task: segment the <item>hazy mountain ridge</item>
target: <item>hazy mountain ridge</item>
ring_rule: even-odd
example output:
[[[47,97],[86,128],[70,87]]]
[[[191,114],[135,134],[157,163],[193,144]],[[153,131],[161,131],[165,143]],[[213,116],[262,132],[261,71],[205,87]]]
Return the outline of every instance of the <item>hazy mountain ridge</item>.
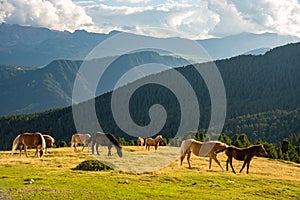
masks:
[[[53,31],[46,28],[28,27],[23,26],[6,24],[2,23],[0,26],[0,56],[1,64],[27,66],[44,66],[54,60],[62,59],[73,60],[83,60],[94,47],[106,39],[119,32],[117,31],[113,31],[108,34],[96,33],[92,33],[82,30],[78,30],[73,33],[66,31]],[[249,33],[244,33],[236,35],[229,36],[222,38],[214,38],[196,41],[203,46],[211,57],[214,60],[236,56],[255,49],[262,48],[272,48],[289,43],[300,41],[300,39],[294,36],[279,35],[272,33],[257,34]]]
[[[273,33],[253,34],[255,33],[240,33],[242,34],[233,35],[222,38],[215,38],[202,40],[198,40],[198,43],[202,45],[213,59],[219,59],[231,57],[240,55],[246,52],[261,48],[272,48],[290,43],[296,43],[300,41],[300,37],[285,35],[280,35]]]
[[[0,78],[3,77],[0,86],[0,93],[2,97],[0,100],[0,115],[31,113],[37,112],[49,109],[71,105],[72,99],[72,92],[75,78],[79,68],[83,61],[57,60],[42,68],[32,68],[16,67],[0,67]],[[103,83],[95,95],[99,95],[113,89],[114,85],[119,78],[127,71],[138,65],[150,63],[160,63],[170,67],[181,66],[189,64],[186,60],[169,56],[161,56],[157,53],[153,52],[138,52],[131,54],[127,54],[117,58],[109,67],[107,72],[105,73]],[[101,67],[105,59],[96,59],[89,61],[84,61],[88,63],[92,61],[94,65]]]

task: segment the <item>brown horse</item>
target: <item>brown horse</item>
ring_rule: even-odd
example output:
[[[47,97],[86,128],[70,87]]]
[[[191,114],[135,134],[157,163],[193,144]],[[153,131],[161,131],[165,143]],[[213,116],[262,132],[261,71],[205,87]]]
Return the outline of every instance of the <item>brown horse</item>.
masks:
[[[77,143],[83,144],[82,152],[84,150],[85,146],[88,146],[88,141],[91,137],[91,135],[89,134],[83,134],[75,133],[77,134],[73,134],[71,140],[71,147],[74,147],[74,151],[76,152],[78,151],[76,147],[77,145]]]
[[[146,150],[147,148],[149,152],[150,148],[150,146],[154,146],[156,151],[159,145],[159,142],[163,140],[163,139],[162,135],[157,135],[155,139],[151,138],[147,138],[146,141]]]
[[[189,167],[190,168],[191,168],[190,159],[191,153],[192,153],[197,156],[202,157],[209,157],[209,169],[211,169],[212,159],[219,165],[223,172],[224,170],[217,158],[217,154],[216,151],[223,149],[227,147],[227,145],[221,142],[217,141],[200,142],[193,139],[190,139],[182,141],[181,145],[180,154],[180,165],[181,167],[184,158],[187,153],[187,159]]]
[[[46,143],[44,138],[41,133],[37,132],[38,133],[26,133],[20,134],[14,139],[12,147],[12,155],[18,146],[20,150],[20,155],[21,157],[23,147],[26,154],[26,158],[27,156],[28,158],[27,147],[36,147],[36,151],[39,151],[40,154],[39,155],[41,157],[43,156],[44,150],[46,147]],[[38,156],[38,154],[36,155]]]
[[[240,174],[246,165],[247,163],[247,175],[249,171],[250,162],[254,156],[256,156],[260,154],[265,155],[267,155],[267,153],[264,148],[262,144],[256,144],[258,145],[253,145],[246,148],[239,148],[234,146],[230,146],[226,148],[222,149],[216,152],[220,152],[224,151],[228,158],[226,162],[226,169],[228,172],[228,164],[229,162],[233,172],[234,173],[236,173],[232,165],[232,158],[236,158],[235,159],[240,161],[244,161],[243,165],[240,171],[239,170]]]
[[[54,138],[52,136],[48,135],[43,135],[44,138],[46,143],[45,153],[47,154],[48,153],[47,150],[48,148],[53,146],[55,142]]]
[[[90,139],[88,139],[88,145],[91,141],[92,143],[92,154],[94,154],[94,148],[95,144],[96,146],[97,155],[101,155],[99,153],[98,147],[99,145],[103,146],[107,146],[108,148],[108,156],[111,156],[111,149],[113,145],[116,148],[118,156],[121,157],[122,157],[122,148],[119,143],[117,139],[111,134],[107,133],[97,132],[93,134],[92,135]]]
[[[138,137],[137,142],[138,147],[139,146],[143,146],[144,144],[144,139],[140,137]]]

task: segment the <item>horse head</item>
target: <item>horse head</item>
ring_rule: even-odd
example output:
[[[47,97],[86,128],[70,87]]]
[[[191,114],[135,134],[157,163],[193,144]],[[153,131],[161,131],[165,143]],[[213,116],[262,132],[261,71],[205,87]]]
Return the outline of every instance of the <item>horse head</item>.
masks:
[[[122,147],[116,147],[118,156],[121,157],[122,157]]]
[[[261,144],[259,144],[259,153],[265,156],[267,156],[268,155],[263,145]]]
[[[42,157],[44,153],[44,149],[42,147],[39,151],[40,155],[40,157]]]
[[[158,142],[162,141],[163,139],[162,135],[158,135],[156,138]]]

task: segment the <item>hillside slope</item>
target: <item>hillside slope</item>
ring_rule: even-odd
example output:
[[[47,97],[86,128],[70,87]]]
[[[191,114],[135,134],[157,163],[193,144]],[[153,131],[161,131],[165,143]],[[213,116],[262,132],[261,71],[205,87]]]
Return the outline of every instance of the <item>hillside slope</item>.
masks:
[[[72,93],[75,77],[83,61],[56,60],[44,67],[39,69],[20,67],[0,67],[0,76],[1,80],[0,87],[0,94],[2,98],[0,100],[0,115],[5,115],[31,113],[42,111],[49,109],[68,106],[72,104]],[[149,63],[157,63],[171,67],[176,66],[183,66],[189,63],[185,60],[180,58],[169,56],[163,56],[154,52],[146,51],[144,52],[138,52],[117,57],[115,61],[109,66],[108,71],[104,74],[103,83],[95,95],[97,96],[113,89],[116,82],[124,73],[136,66]],[[93,63],[93,65],[101,68],[106,63],[105,58],[88,61],[84,63]]]
[[[216,63],[222,75],[226,90],[227,100],[227,120],[239,116],[277,110],[285,110],[289,112],[300,108],[300,82],[299,78],[300,72],[300,62],[299,57],[300,47],[300,43],[283,46],[273,50],[262,56],[240,56],[225,60],[217,61]],[[11,116],[0,118],[1,128],[0,133],[3,139],[0,149],[4,149],[9,148],[11,142],[16,135],[25,131],[39,131],[54,135],[57,140],[64,140],[69,141],[71,136],[76,130],[73,119],[71,107],[39,113],[31,115]],[[133,120],[141,126],[147,125],[150,119],[148,113],[150,107],[154,104],[162,104],[168,113],[166,123],[161,131],[166,138],[174,137],[179,125],[180,119],[180,109],[176,98],[167,88],[149,84],[141,88],[131,97],[130,106],[130,113]],[[199,99],[201,112],[199,128],[207,128],[210,117],[210,99],[209,94],[201,77],[191,66],[180,68],[176,69],[184,75],[191,84]],[[111,111],[111,93],[107,93],[96,98],[96,109],[98,118],[104,131],[112,133],[119,137],[130,139],[131,137],[118,128]],[[264,133],[257,129],[251,129],[251,134],[256,133],[258,138],[265,138],[267,142],[279,142],[284,138],[296,133],[292,130],[298,131],[298,129],[280,130],[275,128],[280,126],[272,126],[273,132]],[[159,76],[168,76],[169,71],[166,71],[146,78],[150,79]],[[297,120],[287,121],[291,127],[299,127]],[[236,126],[231,126],[230,130],[224,129],[228,132],[232,131],[232,135],[237,131]],[[272,124],[277,117],[278,113],[272,112],[274,115],[269,123]],[[241,128],[240,133],[247,131]],[[207,65],[203,64],[199,67],[204,67]],[[128,86],[124,86],[125,91]],[[274,138],[271,134],[276,135]],[[247,122],[240,122],[244,124]]]

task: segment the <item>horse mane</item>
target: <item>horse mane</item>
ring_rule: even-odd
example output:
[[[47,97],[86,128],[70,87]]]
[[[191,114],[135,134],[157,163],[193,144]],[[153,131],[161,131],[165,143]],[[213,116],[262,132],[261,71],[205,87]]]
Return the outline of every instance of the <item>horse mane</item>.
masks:
[[[42,135],[49,138],[50,138],[53,143],[55,142],[55,140],[52,136],[45,134]]]
[[[122,148],[119,143],[117,139],[116,140],[115,136],[109,133],[105,133],[105,135],[110,141],[111,142],[116,146],[120,148]]]
[[[18,145],[20,136],[22,135],[20,134],[14,139],[12,147],[12,154],[13,154]]]

